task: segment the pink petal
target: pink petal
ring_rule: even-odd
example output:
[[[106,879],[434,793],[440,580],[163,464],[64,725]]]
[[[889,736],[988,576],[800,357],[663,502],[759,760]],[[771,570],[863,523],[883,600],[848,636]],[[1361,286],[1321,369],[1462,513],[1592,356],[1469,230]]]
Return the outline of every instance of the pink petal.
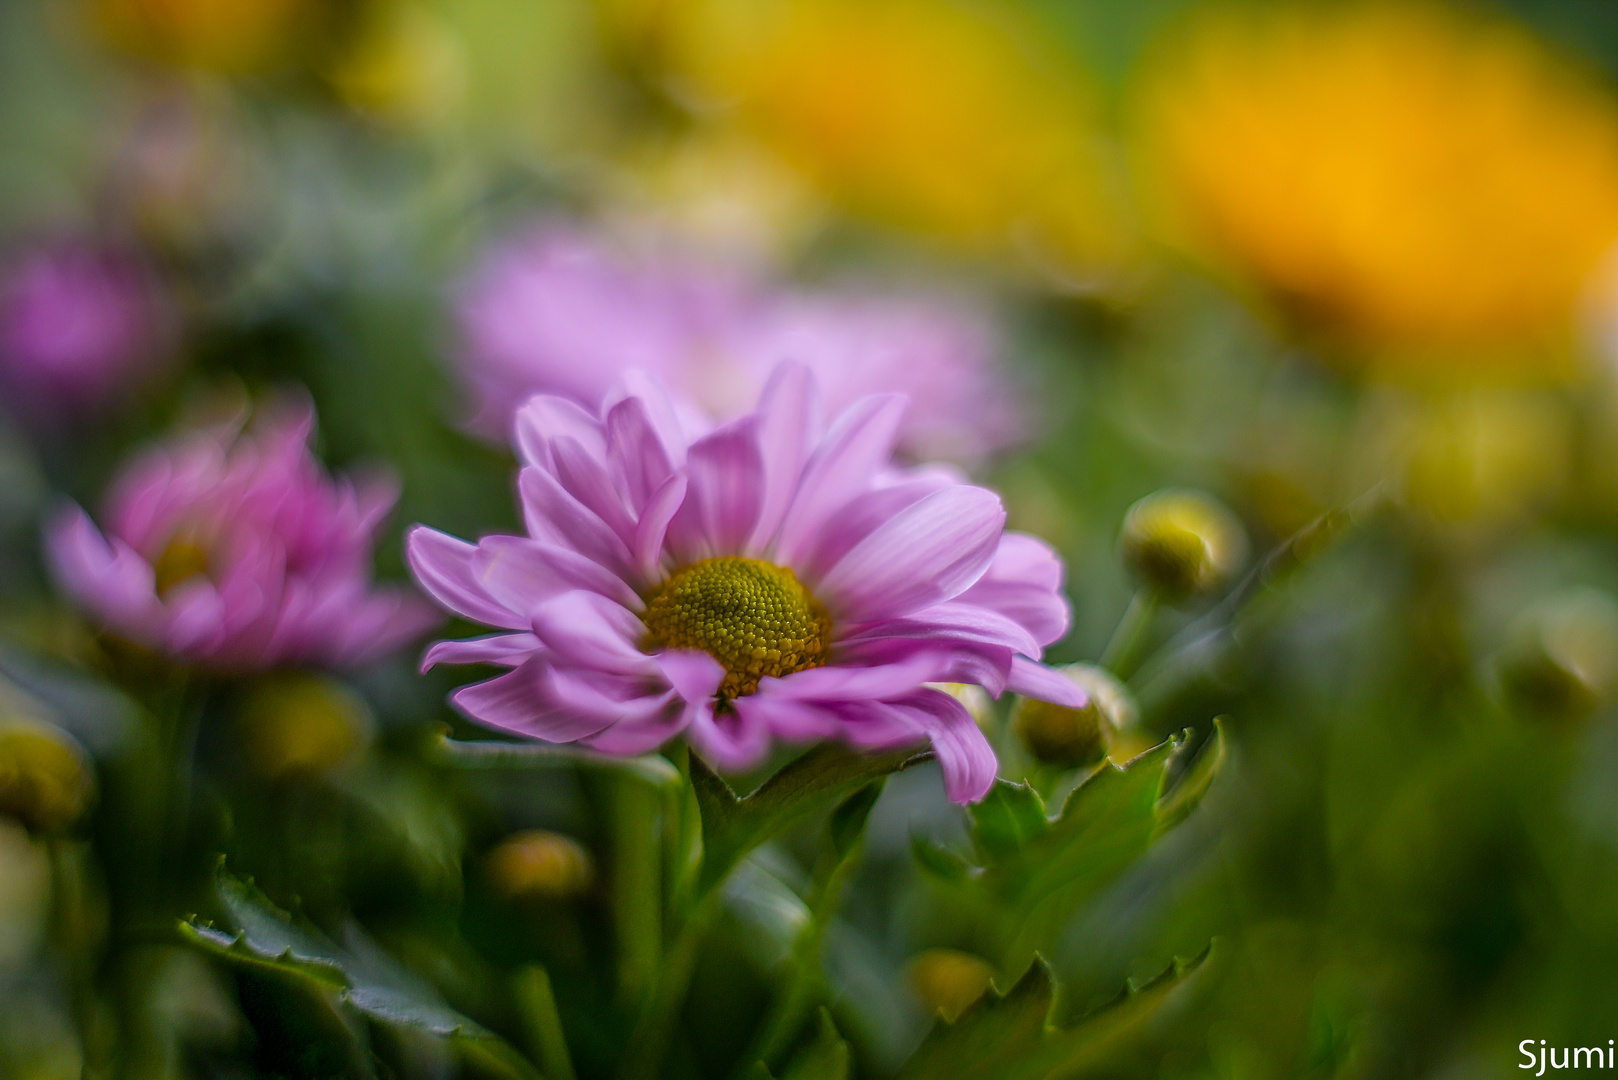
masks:
[[[832,517],[850,500],[869,488],[873,477],[888,466],[907,402],[899,395],[873,395],[855,402],[837,420],[808,460],[776,539],[775,560],[784,565],[797,565]]]
[[[634,613],[598,594],[574,590],[546,603],[535,612],[531,626],[536,635],[556,657],[559,664],[573,664],[589,669],[639,675],[656,674],[657,667],[653,659],[640,651],[637,643],[646,628]]]
[[[900,703],[914,709],[921,715],[943,774],[946,793],[951,801],[961,804],[976,802],[985,797],[993,785],[997,770],[995,755],[986,738],[964,706],[956,699],[939,691],[924,690]]]
[[[816,425],[818,391],[813,375],[801,364],[788,362],[777,365],[762,393],[758,410],[760,417],[758,439],[762,463],[763,498],[757,521],[745,547],[749,554],[759,554],[769,547],[797,490],[797,483],[809,453]]]
[[[985,489],[963,486],[934,492],[873,531],[826,573],[816,592],[835,617],[857,622],[902,616],[956,596],[979,578],[992,559],[1006,516],[997,496]]]
[[[726,674],[724,666],[707,653],[694,650],[668,650],[656,655],[655,660],[663,675],[684,700],[691,702],[707,701],[715,696]]]
[[[1019,622],[999,612],[957,599],[929,607],[913,615],[849,628],[841,641],[845,645],[888,639],[924,642],[929,644],[964,643],[996,645],[1029,655],[1038,656],[1041,646]]]
[[[602,566],[569,549],[526,538],[495,535],[487,537],[479,544],[472,558],[472,571],[479,584],[502,607],[531,614],[543,603],[563,593],[580,589],[599,593],[624,606],[638,610],[643,603],[628,584]]]
[[[420,670],[424,672],[439,664],[485,664],[514,668],[530,656],[543,648],[538,638],[530,633],[492,635],[480,638],[439,641],[429,648],[423,658]]]
[[[528,530],[533,538],[577,551],[585,557],[602,564],[615,573],[625,577],[631,570],[631,561],[628,548],[622,538],[562,486],[550,473],[536,467],[522,469],[519,478],[519,488]]]
[[[583,718],[576,715],[558,712],[548,706],[542,698],[539,681],[549,668],[543,660],[534,659],[503,675],[459,689],[450,696],[451,704],[470,719],[490,727],[552,742],[571,742],[599,731],[606,725],[595,717]]]
[[[630,507],[638,514],[643,514],[648,504],[666,484],[675,470],[674,457],[656,427],[644,398],[628,397],[612,407],[606,414],[606,427],[608,435],[608,461],[628,497]]]
[[[634,558],[642,583],[651,584],[659,579],[663,551],[669,525],[685,500],[688,486],[687,477],[683,470],[670,476],[648,502],[637,525],[634,541]]]
[[[1007,688],[1020,695],[1072,708],[1084,708],[1088,703],[1088,696],[1083,690],[1061,673],[1019,655],[1013,659],[1010,677],[1007,682]]]
[[[479,583],[472,569],[475,546],[419,524],[406,533],[407,561],[419,585],[442,606],[456,614],[473,621],[507,629],[527,630],[528,620],[496,602]]]
[[[517,412],[514,424],[514,440],[520,456],[526,464],[551,469],[554,464],[551,453],[551,441],[558,438],[572,438],[591,453],[604,458],[606,445],[602,435],[600,422],[582,407],[568,399],[550,395],[538,395],[529,399]]]
[[[58,512],[47,527],[46,555],[57,582],[83,606],[123,631],[132,633],[143,627],[150,628],[160,615],[153,567],[121,541],[105,539],[85,512],[75,505]]]
[[[764,465],[758,440],[758,418],[751,415],[716,431],[691,445],[687,460],[688,489],[683,503],[669,526],[666,544],[679,563],[688,563],[715,556],[741,553],[758,520],[763,501]]]

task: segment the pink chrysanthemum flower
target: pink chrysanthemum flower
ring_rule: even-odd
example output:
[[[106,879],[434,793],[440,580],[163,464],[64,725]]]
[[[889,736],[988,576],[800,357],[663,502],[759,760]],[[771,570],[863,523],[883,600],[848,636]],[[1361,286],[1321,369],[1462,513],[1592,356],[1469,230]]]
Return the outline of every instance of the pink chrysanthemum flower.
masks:
[[[692,260],[656,255],[633,256],[560,225],[549,224],[491,249],[462,284],[456,299],[459,366],[475,401],[472,429],[494,438],[507,438],[517,405],[538,392],[568,397],[593,412],[624,373],[637,369],[659,377],[687,416],[721,423],[749,411],[778,362],[798,361],[816,373],[830,410],[840,410],[869,392],[902,392],[912,399],[898,447],[908,459],[973,463],[1013,443],[1027,426],[995,360],[996,340],[989,318],[957,298],[923,295],[872,295],[847,288],[818,294],[770,288],[737,272]]]
[[[174,313],[148,268],[132,253],[85,239],[62,239],[13,252],[0,270],[0,386],[20,416],[29,421],[48,421],[101,410],[151,376],[164,360],[173,337]]]
[[[1085,697],[1070,681],[1035,662],[1069,624],[1059,559],[1038,539],[1005,531],[1000,499],[942,466],[897,469],[890,460],[907,402],[897,394],[861,398],[823,428],[816,419],[814,378],[800,365],[782,365],[755,410],[691,441],[666,398],[649,380],[633,375],[594,412],[555,395],[532,398],[519,412],[520,491],[529,537],[490,535],[475,546],[418,525],[408,534],[407,555],[418,580],[445,608],[506,633],[433,645],[424,663],[485,663],[512,670],[455,692],[451,701],[473,720],[517,734],[623,755],[650,752],[682,732],[709,762],[731,771],[756,765],[776,739],[800,743],[834,738],[873,751],[932,741],[952,800],[981,799],[996,775],[995,755],[965,707],[933,683],[971,683],[1079,707]]]
[[[78,506],[66,506],[47,526],[47,556],[60,585],[111,633],[169,656],[216,669],[248,671],[294,664],[345,666],[376,658],[417,637],[442,620],[430,605],[407,589],[373,589],[371,579],[372,535],[398,496],[395,484],[380,478],[357,484],[328,477],[306,447],[313,423],[313,409],[301,402],[264,413],[249,433],[237,423],[189,434],[139,455],[113,482],[102,518],[105,535]]]

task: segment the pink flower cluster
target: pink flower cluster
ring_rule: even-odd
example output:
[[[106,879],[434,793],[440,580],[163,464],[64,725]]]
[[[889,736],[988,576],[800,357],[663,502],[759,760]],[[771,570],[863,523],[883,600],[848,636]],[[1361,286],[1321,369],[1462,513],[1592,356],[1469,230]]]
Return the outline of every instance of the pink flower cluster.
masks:
[[[779,362],[800,362],[816,374],[831,409],[842,409],[867,393],[902,392],[912,400],[898,448],[907,459],[975,463],[1021,438],[1027,425],[995,361],[996,338],[989,320],[969,302],[933,295],[867,295],[849,286],[820,294],[768,288],[744,276],[688,259],[630,255],[565,226],[541,223],[519,238],[492,248],[459,288],[456,303],[459,363],[475,399],[474,429],[492,438],[508,438],[516,408],[535,392],[565,396],[593,411],[625,372],[638,369],[659,378],[690,421],[725,422],[748,411]]]
[[[221,670],[250,671],[292,664],[346,666],[375,658],[406,643],[441,621],[432,608],[408,590],[372,588],[370,567],[374,532],[398,496],[393,483],[379,479],[357,484],[328,477],[307,449],[314,413],[305,403],[269,409],[249,432],[238,423],[189,434],[140,455],[121,472],[110,492],[102,518],[105,534],[78,506],[66,506],[48,526],[48,557],[60,585],[111,633],[180,660]]]
[[[87,239],[63,239],[16,251],[0,271],[0,385],[17,413],[31,421],[48,421],[102,410],[155,372],[172,344],[175,316],[149,269],[131,252]]]

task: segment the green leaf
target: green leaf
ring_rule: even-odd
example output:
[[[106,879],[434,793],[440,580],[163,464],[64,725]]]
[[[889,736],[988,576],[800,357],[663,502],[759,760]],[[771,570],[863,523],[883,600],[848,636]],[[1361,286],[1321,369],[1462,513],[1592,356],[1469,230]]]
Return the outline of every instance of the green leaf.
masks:
[[[847,1080],[850,1072],[850,1053],[848,1045],[840,1036],[827,1010],[820,1008],[817,1039],[796,1057],[783,1075],[782,1080]]]
[[[705,891],[723,879],[748,852],[796,822],[880,779],[931,757],[931,751],[902,750],[883,754],[861,754],[838,744],[828,743],[815,747],[780,770],[746,798],[739,798],[725,782],[694,755],[691,760],[691,776],[701,814],[705,859],[699,891]]]
[[[1009,858],[1049,830],[1044,801],[1030,785],[997,779],[988,796],[970,808],[973,827],[973,837],[980,851],[990,859]]]
[[[999,781],[985,802],[973,810],[974,835],[983,863],[972,867],[947,850],[915,840],[912,849],[933,878],[964,893],[957,898],[981,913],[987,939],[1001,941],[1000,970],[1024,970],[1036,952],[1051,950],[1071,917],[1128,869],[1158,839],[1190,814],[1210,787],[1224,760],[1222,728],[1216,724],[1212,736],[1194,759],[1189,732],[1156,746],[1121,766],[1107,761],[1069,795],[1056,819],[1046,819],[1037,794],[1024,786]]]
[[[682,778],[678,769],[666,759],[656,754],[620,759],[567,746],[542,743],[519,743],[496,740],[463,741],[451,739],[445,729],[426,749],[427,759],[437,764],[465,769],[507,769],[581,767],[627,773],[657,788],[671,788],[681,783]]]
[[[847,857],[861,841],[870,815],[884,789],[885,779],[879,779],[868,784],[849,796],[833,810],[829,822],[829,836],[835,856],[839,861]]]
[[[982,873],[980,868],[970,863],[960,854],[918,833],[912,833],[910,842],[913,855],[923,870],[931,876],[947,885],[957,885],[972,880]]]
[[[338,945],[315,928],[280,910],[254,886],[225,872],[222,859],[215,878],[221,908],[234,929],[228,932],[192,919],[179,923],[180,935],[193,945],[239,967],[334,1002],[380,1023],[420,1030],[450,1042],[468,1064],[485,1073],[521,1080],[539,1080],[532,1066],[500,1038],[443,1003],[431,988],[395,963],[354,927],[346,936],[345,945]]]
[[[1038,956],[1021,979],[1003,996],[992,990],[951,1024],[940,1019],[900,1073],[900,1080],[1045,1080],[1050,1077],[1075,1075],[1127,1049],[1132,1036],[1144,1035],[1170,1004],[1188,991],[1188,985],[1205,966],[1207,951],[1190,961],[1177,960],[1158,977],[1144,984],[1128,986],[1116,1000],[1065,1028],[1053,1024],[1051,1015],[1055,996],[1050,971]]]

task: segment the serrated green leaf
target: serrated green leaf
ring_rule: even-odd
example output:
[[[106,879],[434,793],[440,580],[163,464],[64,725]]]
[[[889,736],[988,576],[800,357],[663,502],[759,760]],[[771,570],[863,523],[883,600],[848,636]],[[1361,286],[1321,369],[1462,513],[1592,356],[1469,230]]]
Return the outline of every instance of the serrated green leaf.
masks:
[[[691,762],[691,777],[701,815],[705,857],[700,888],[707,889],[723,879],[750,850],[797,821],[853,793],[873,781],[930,758],[930,751],[903,750],[884,754],[861,754],[838,744],[826,743],[814,748],[780,770],[746,798],[738,798],[726,782],[693,755]]]
[[[847,1080],[850,1069],[850,1052],[847,1043],[842,1039],[826,1009],[820,1008],[817,1038],[796,1057],[783,1075],[781,1080]]]
[[[1044,834],[1049,827],[1044,801],[1030,785],[997,779],[989,794],[969,810],[973,825],[973,837],[981,853],[988,859],[1005,859],[1013,857],[1030,842]]]
[[[1038,956],[1009,992],[1002,996],[992,990],[952,1023],[940,1020],[901,1071],[899,1080],[1051,1080],[1078,1075],[1121,1050],[1131,1036],[1148,1026],[1205,965],[1208,951],[1190,961],[1175,961],[1164,973],[1147,983],[1126,988],[1116,1000],[1063,1028],[1050,1021],[1055,994],[1049,969]]]
[[[1177,777],[1171,777],[1172,769],[1165,769],[1165,782],[1172,780],[1172,786],[1161,794],[1155,807],[1159,833],[1165,832],[1181,822],[1199,805],[1224,765],[1227,753],[1227,745],[1224,737],[1223,718],[1215,718],[1212,734],[1202,747],[1197,748],[1196,757],[1187,769]],[[1192,750],[1188,740],[1180,752]]]
[[[284,983],[332,999],[379,1023],[421,1030],[450,1042],[467,1062],[483,1071],[520,1080],[538,1080],[538,1074],[528,1062],[495,1035],[443,1003],[427,985],[403,969],[353,927],[344,946],[334,942],[319,931],[279,909],[253,885],[225,872],[222,859],[216,874],[217,896],[234,931],[227,932],[194,920],[182,921],[178,929],[185,940],[209,953],[255,973],[276,976]]]
[[[1185,767],[1191,748],[1189,732],[1156,746],[1121,766],[1107,761],[1068,795],[1057,818],[1047,820],[1035,794],[1022,786],[998,781],[983,809],[973,808],[974,835],[983,860],[981,867],[955,865],[950,852],[913,842],[918,859],[940,880],[976,891],[980,910],[996,914],[985,918],[984,933],[1002,940],[1001,970],[1024,970],[1035,953],[1051,949],[1071,918],[1142,856],[1158,838],[1187,817],[1208,790],[1223,761],[1223,738],[1216,724],[1211,742]]]

